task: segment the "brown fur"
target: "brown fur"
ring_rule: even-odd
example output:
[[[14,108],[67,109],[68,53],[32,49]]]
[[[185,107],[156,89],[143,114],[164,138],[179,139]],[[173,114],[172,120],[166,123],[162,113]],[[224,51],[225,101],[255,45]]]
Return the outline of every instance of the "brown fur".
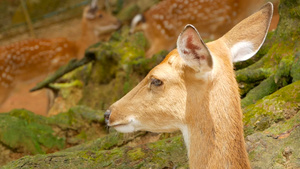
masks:
[[[131,91],[121,99],[112,105],[109,109],[108,125],[114,127],[119,131],[124,132],[132,132],[138,130],[145,130],[155,132],[168,132],[180,129],[184,136],[188,151],[190,168],[194,169],[203,168],[210,168],[215,169],[222,168],[243,169],[250,168],[250,166],[244,142],[242,116],[238,86],[233,69],[231,48],[235,45],[239,46],[239,42],[246,42],[250,43],[251,53],[258,50],[264,39],[267,32],[272,14],[272,5],[269,3],[259,11],[246,19],[218,40],[209,43],[205,45],[194,27],[189,25],[183,30],[178,39],[177,44],[178,48],[169,53],[163,62],[150,71],[146,78]],[[150,83],[152,78],[161,80],[163,84],[157,86]],[[205,59],[197,57],[203,55]],[[241,44],[243,52],[245,47]],[[213,58],[211,62],[209,58]]]

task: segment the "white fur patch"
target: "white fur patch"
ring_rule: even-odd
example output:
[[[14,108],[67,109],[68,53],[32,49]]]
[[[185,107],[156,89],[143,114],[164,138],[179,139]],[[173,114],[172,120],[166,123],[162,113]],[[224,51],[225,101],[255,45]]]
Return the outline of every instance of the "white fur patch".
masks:
[[[118,132],[125,133],[131,133],[135,131],[134,126],[130,124],[128,124],[124,125],[114,126],[114,127]]]
[[[258,50],[255,51],[252,43],[248,41],[241,41],[243,42],[239,42],[234,45],[233,46],[231,49],[232,58],[232,62],[244,61],[249,59],[250,58],[255,55]]]
[[[131,133],[137,131],[136,126],[140,124],[134,117],[130,117],[129,120],[130,121],[126,124],[121,125],[115,124],[113,124],[113,126],[118,132],[125,133]]]
[[[131,23],[130,33],[133,33],[137,24],[142,20],[143,16],[141,14],[137,14],[133,19]]]
[[[186,147],[188,151],[188,155],[189,153],[189,147],[190,141],[188,127],[187,125],[182,125],[180,128],[181,132],[182,132]]]

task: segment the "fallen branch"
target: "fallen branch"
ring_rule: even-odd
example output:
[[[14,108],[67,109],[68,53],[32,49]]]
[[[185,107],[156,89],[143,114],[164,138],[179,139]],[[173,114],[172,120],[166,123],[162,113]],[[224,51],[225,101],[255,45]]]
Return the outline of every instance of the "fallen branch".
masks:
[[[253,70],[245,68],[245,69],[240,70],[236,72],[236,78],[238,82],[242,82],[251,83],[263,80],[267,78],[272,74],[272,70],[271,69],[267,69],[261,68],[255,69]]]

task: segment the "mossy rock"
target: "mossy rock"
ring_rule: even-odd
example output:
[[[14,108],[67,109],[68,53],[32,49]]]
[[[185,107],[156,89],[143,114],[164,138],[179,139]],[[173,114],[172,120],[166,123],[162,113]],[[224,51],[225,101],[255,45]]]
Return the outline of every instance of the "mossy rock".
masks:
[[[38,115],[26,110],[20,109],[16,109],[9,112],[0,114],[0,149],[4,149],[0,153],[7,153],[12,156],[3,161],[0,159],[1,165],[21,155],[36,154],[43,154],[60,150],[71,145],[77,145],[86,141],[94,139],[106,135],[106,133],[104,125],[103,112],[96,111],[83,106],[77,106],[72,108],[68,112],[50,117],[46,117]]]
[[[263,57],[254,57],[256,58],[261,58],[246,68],[241,69],[236,72],[238,82],[243,84],[240,86],[246,86],[246,90],[242,89],[243,96],[245,96],[241,102],[243,107],[250,105],[281,88],[295,81],[299,80],[299,56],[300,43],[300,33],[299,29],[300,25],[300,0],[280,0],[279,10],[280,18],[276,31],[268,36],[266,42],[262,49]],[[245,85],[244,83],[248,83],[250,85]]]
[[[299,160],[300,156],[300,128],[298,127],[293,130],[287,137],[283,138],[278,138],[278,139],[271,137],[263,132],[258,132],[247,137],[246,142],[248,148],[249,158],[251,162],[251,167],[254,169],[277,168],[275,169],[296,168],[300,168],[300,164]],[[280,125],[276,126],[279,127]],[[299,122],[299,117],[298,120]]]
[[[2,168],[17,168],[21,166],[24,168],[30,168],[34,167],[41,168],[111,168],[172,168],[174,167],[178,168],[188,168],[186,151],[182,137],[178,136],[162,140],[152,143],[141,145],[135,147],[125,146],[121,147],[117,146],[122,139],[128,141],[128,139],[124,139],[124,135],[118,133],[114,133],[102,138],[56,153],[45,155],[27,156],[12,162]],[[99,144],[104,145],[110,141],[114,143],[109,146],[99,146]]]
[[[29,111],[25,110],[13,110],[9,113],[0,114],[0,142],[9,148],[14,150],[18,152],[23,152],[33,154],[45,153],[46,150],[55,149],[61,149],[65,146],[65,142],[64,138],[55,137],[53,129],[50,126],[46,124],[46,117],[38,116]]]
[[[243,109],[244,114],[245,134],[247,135],[251,134],[256,131],[262,131],[274,124],[279,122],[287,120],[293,117],[299,111],[300,101],[300,81],[297,81],[281,89],[270,95],[265,97],[261,100],[257,101],[257,103],[248,106]]]
[[[293,82],[300,80],[300,48],[299,51],[295,54],[295,58],[291,68],[291,77],[293,78]]]

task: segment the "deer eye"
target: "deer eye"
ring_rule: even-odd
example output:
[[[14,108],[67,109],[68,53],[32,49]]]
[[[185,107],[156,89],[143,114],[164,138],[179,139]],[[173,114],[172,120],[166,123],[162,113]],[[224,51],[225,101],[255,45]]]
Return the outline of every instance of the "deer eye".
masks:
[[[104,16],[101,14],[100,13],[98,17],[101,18]]]
[[[160,80],[155,78],[151,78],[151,85],[160,86],[164,83]]]

